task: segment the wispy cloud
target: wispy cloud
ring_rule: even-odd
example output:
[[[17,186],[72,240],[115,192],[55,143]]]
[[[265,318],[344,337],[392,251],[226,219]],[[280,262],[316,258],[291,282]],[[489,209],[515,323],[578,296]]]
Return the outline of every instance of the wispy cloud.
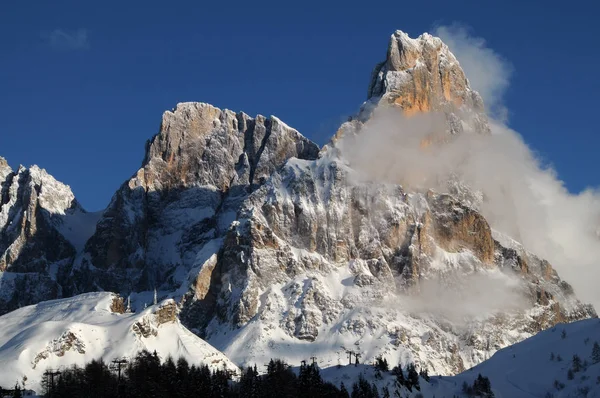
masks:
[[[86,50],[90,48],[90,44],[87,29],[79,29],[71,31],[60,29],[55,29],[50,32],[43,32],[41,36],[45,43],[47,43],[52,49],[63,51],[73,51]]]
[[[473,191],[481,193],[474,201],[494,229],[518,240],[530,251],[549,261],[557,270],[560,276],[573,285],[579,298],[600,308],[600,238],[600,189],[589,189],[577,194],[568,191],[553,169],[541,162],[519,134],[506,124],[503,96],[509,85],[512,67],[480,38],[459,25],[439,26],[436,31],[455,54],[474,88],[480,91],[488,108],[492,108],[490,123],[492,134],[482,135],[468,130],[444,145],[434,146],[425,151],[420,148],[421,141],[434,131],[445,132],[446,120],[445,115],[425,114],[408,119],[392,109],[379,109],[365,125],[360,135],[347,138],[340,144],[345,155],[356,169],[365,173],[366,178],[385,181],[425,190],[430,188],[443,192],[453,192],[447,182],[456,176]],[[596,170],[580,170],[585,175]],[[546,117],[541,109],[538,117]],[[569,136],[566,132],[562,139],[568,140]]]
[[[496,52],[487,46],[486,41],[480,37],[473,36],[467,26],[457,23],[451,25],[435,27],[434,34],[442,39],[458,59],[472,87],[480,93],[489,112],[495,119],[506,120],[508,115],[507,109],[503,102],[503,97],[508,86],[513,72],[513,66]]]

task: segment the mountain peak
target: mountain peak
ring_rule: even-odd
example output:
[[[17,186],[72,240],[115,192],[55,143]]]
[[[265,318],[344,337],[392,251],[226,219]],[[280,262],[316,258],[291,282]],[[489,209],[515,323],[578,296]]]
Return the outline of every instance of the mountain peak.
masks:
[[[479,94],[471,88],[465,74],[456,58],[440,38],[425,33],[414,39],[410,38],[405,32],[397,30],[391,36],[387,52],[386,60],[376,65],[372,77],[368,92],[368,98],[393,104],[401,107],[408,116],[418,112],[439,111],[446,111],[466,106],[483,113],[483,102]]]
[[[291,157],[310,159],[316,158],[319,148],[294,129],[272,116],[268,118],[259,114],[254,119],[242,112],[237,113],[226,109],[222,110],[207,103],[194,102],[178,103],[175,109],[164,112],[159,133],[148,142],[142,172],[131,186],[151,186],[155,189],[179,186],[204,185],[211,185],[225,191],[233,185],[250,184],[268,176],[278,167]]]

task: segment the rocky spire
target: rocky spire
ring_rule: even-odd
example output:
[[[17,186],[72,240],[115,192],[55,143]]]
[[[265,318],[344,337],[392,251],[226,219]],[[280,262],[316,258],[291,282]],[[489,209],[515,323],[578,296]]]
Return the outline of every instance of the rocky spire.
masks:
[[[414,39],[398,29],[391,35],[385,61],[378,63],[373,70],[368,90],[367,99],[356,116],[346,123],[342,124],[329,143],[322,149],[322,153],[336,146],[336,142],[347,133],[351,136],[359,133],[365,123],[373,117],[378,107],[385,106],[397,107],[408,117],[421,113],[435,112],[446,117],[445,131],[432,132],[423,143],[423,147],[435,142],[447,142],[448,133],[452,135],[461,133],[466,129],[477,133],[486,134],[490,132],[482,98],[476,91],[472,89],[458,60],[440,38],[425,33]]]
[[[425,33],[415,39],[411,39],[406,33],[398,30],[391,37],[388,47],[386,60],[375,67],[369,87],[368,94],[369,99],[378,98],[402,107],[405,113],[410,115],[416,112],[425,112],[435,110],[446,110],[449,106],[458,108],[465,106],[483,112],[483,102],[479,94],[471,88],[467,79],[458,61],[441,39]]]

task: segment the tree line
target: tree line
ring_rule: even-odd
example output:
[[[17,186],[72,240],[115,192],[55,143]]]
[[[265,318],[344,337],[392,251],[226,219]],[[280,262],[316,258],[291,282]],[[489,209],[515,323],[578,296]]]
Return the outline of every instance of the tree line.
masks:
[[[382,373],[389,373],[394,376],[393,383],[379,388],[359,373],[357,380],[347,380],[348,386],[343,383],[338,386],[324,380],[316,363],[307,364],[304,360],[297,372],[282,360],[272,359],[266,366],[266,373],[260,374],[256,366],[245,368],[239,376],[234,379],[232,372],[225,369],[212,370],[206,365],[190,365],[185,358],[161,360],[156,352],[141,351],[131,361],[117,360],[107,363],[102,360],[94,360],[83,366],[73,366],[56,371],[47,369],[43,376],[42,385],[42,393],[44,397],[103,398],[134,398],[151,397],[186,398],[194,396],[221,398],[375,398],[405,397],[412,392],[420,396],[421,384],[431,382],[426,369],[422,369],[418,373],[414,363],[405,367],[397,366],[390,370],[386,359],[378,358],[375,363],[375,379],[383,379]],[[490,392],[489,381],[486,379],[480,390],[478,379],[469,393],[476,395],[480,392]]]

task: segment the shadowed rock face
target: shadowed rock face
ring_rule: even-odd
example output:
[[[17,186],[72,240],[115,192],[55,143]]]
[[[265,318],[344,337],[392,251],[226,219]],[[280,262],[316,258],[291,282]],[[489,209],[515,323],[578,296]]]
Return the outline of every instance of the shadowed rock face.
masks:
[[[120,188],[97,226],[96,233],[86,244],[87,255],[77,265],[77,272],[88,274],[91,267],[97,268],[96,277],[102,279],[114,290],[122,291],[152,289],[156,285],[171,289],[179,287],[182,281],[174,273],[186,273],[199,265],[196,258],[203,245],[216,239],[221,239],[231,217],[235,217],[236,207],[246,194],[259,186],[291,157],[310,160],[317,158],[319,147],[275,117],[266,118],[261,115],[251,119],[247,114],[223,110],[201,103],[182,103],[172,112],[165,112],[160,131],[148,144],[142,168]],[[77,289],[90,290],[89,286],[83,283]]]
[[[21,166],[16,172],[10,168],[4,159],[0,157],[0,272],[4,273],[0,281],[0,314],[39,301],[61,297],[62,292],[60,268],[67,269],[71,264],[76,252],[75,248],[63,235],[60,231],[66,217],[84,212],[76,201],[69,187],[57,181],[44,170],[34,166],[28,169]],[[48,267],[54,263],[54,270]]]
[[[375,68],[369,89],[369,99],[355,119],[343,124],[330,145],[323,150],[275,117],[250,116],[200,103],[183,103],[164,113],[159,133],[146,143],[146,154],[140,169],[120,187],[99,219],[92,234],[80,247],[66,237],[65,220],[83,213],[69,189],[35,167],[13,172],[1,157],[0,270],[11,276],[0,279],[0,313],[35,301],[101,289],[123,294],[156,289],[173,299],[152,317],[136,323],[135,332],[145,337],[155,334],[158,324],[178,319],[239,362],[252,358],[292,355],[288,347],[313,341],[311,348],[319,357],[332,361],[350,345],[377,347],[362,358],[367,361],[382,353],[392,360],[411,359],[438,373],[453,374],[477,363],[501,348],[555,323],[595,316],[594,309],[579,302],[568,284],[562,281],[551,265],[508,238],[495,233],[470,201],[475,195],[465,187],[448,193],[414,192],[397,185],[361,181],[336,146],[336,139],[346,134],[359,134],[378,106],[397,109],[409,117],[420,111],[442,113],[446,122],[442,131],[434,132],[423,145],[442,144],[467,128],[484,135],[490,132],[480,96],[472,90],[457,60],[439,39],[426,34],[412,40],[400,30],[392,35],[386,60]],[[476,315],[463,313],[460,309],[485,302]],[[444,303],[447,291],[458,310]],[[123,312],[124,302],[116,300],[114,311]]]

